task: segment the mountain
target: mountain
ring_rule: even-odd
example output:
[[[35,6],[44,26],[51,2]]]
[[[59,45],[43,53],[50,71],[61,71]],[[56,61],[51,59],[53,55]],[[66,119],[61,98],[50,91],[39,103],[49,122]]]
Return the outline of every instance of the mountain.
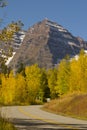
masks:
[[[14,51],[17,51],[17,48],[18,50],[21,45],[25,36],[26,32],[27,31],[22,30],[20,31],[15,33],[13,37],[12,43],[11,44]]]
[[[6,43],[0,42],[0,52],[1,50],[6,51],[6,49],[9,49],[9,47],[12,47],[13,51],[15,51],[16,52],[18,48],[19,50],[19,46],[20,47],[23,40],[25,36],[26,32],[27,31],[22,30],[20,31],[15,33],[13,36],[12,40],[5,44]]]
[[[15,33],[13,36],[12,40],[7,43],[1,42],[0,43],[0,57],[4,57],[6,60],[6,64],[7,66],[13,57],[11,53],[9,51],[11,50],[12,53],[12,49],[13,51],[13,55],[14,55],[21,45],[26,33],[26,31],[22,30],[20,31]]]
[[[70,57],[72,57],[78,54],[82,48],[85,49],[87,49],[87,42],[86,42],[82,39],[78,37],[73,36],[69,31],[62,26],[54,22],[47,19],[44,19],[44,20],[35,24],[32,27],[31,26],[27,32],[23,41],[22,44],[12,60],[9,65],[9,66],[13,68],[16,67],[17,69],[22,62],[25,66],[31,65],[36,63],[40,66],[38,67],[44,67],[47,69],[54,67],[55,65],[59,63],[61,59],[63,59],[66,55],[70,55]]]

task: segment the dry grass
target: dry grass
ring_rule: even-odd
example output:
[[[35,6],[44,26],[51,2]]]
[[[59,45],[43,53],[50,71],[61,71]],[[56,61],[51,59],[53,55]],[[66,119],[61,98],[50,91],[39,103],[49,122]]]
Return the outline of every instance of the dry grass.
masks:
[[[0,118],[0,130],[16,130],[16,128],[10,123],[2,118]]]
[[[9,122],[7,119],[2,118],[1,113],[0,114],[0,130],[18,130],[10,123]]]
[[[58,114],[66,115],[79,118],[82,119],[86,119],[87,121],[87,94],[74,94],[70,95],[64,96],[58,99],[53,100],[50,102],[44,105],[44,109],[48,110],[49,111],[54,112]]]

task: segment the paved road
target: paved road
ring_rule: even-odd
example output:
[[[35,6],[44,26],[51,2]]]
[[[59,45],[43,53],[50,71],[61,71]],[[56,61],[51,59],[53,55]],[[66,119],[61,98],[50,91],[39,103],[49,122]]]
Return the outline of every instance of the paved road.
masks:
[[[70,118],[54,114],[46,112],[40,109],[40,107],[43,107],[39,105],[33,105],[31,106],[17,106],[7,107],[3,107],[1,111],[2,111],[2,115],[7,118],[9,118],[10,121],[13,122],[18,129],[19,130],[78,130],[82,129],[83,130],[87,130],[87,121],[78,120],[73,118]]]

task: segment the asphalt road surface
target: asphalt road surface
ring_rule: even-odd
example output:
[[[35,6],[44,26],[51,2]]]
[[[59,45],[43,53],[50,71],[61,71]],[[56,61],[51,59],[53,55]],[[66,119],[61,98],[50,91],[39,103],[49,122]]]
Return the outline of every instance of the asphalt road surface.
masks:
[[[40,109],[43,106],[39,105],[32,105],[30,106],[16,106],[6,107],[2,107],[1,111],[2,115],[3,116],[11,121],[16,126],[18,130],[78,130],[82,129],[83,130],[87,130],[87,121],[80,120],[72,118],[62,116],[51,113],[46,112]]]

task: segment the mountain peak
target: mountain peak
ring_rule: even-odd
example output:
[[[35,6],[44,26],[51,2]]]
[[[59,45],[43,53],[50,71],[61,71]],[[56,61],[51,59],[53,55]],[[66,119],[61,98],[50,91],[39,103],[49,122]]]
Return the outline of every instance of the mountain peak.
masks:
[[[14,57],[11,63],[10,64],[11,67],[15,66],[18,67],[20,63],[22,63],[26,65],[31,65],[36,63],[40,66],[39,67],[51,68],[67,55],[67,54],[71,56],[69,57],[72,57],[79,53],[82,48],[82,44],[84,44],[83,42],[81,45],[81,41],[80,41],[75,37],[66,29],[62,26],[46,18],[40,22],[37,23],[30,28],[29,29],[26,34],[22,44],[17,52]],[[84,48],[84,45],[83,46]]]

